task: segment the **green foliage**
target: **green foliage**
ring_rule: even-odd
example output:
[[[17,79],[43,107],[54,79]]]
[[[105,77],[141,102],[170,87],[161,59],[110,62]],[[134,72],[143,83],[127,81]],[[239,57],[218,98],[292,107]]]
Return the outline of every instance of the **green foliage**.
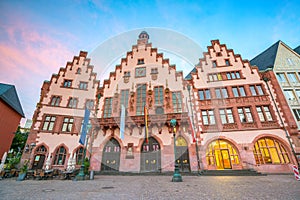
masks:
[[[20,169],[20,173],[27,173],[28,169],[29,160],[25,160],[22,167]]]
[[[85,158],[84,163],[84,174],[87,175],[89,174],[89,171],[90,163],[88,158]]]
[[[15,156],[10,158],[9,156],[7,159],[8,161],[6,165],[5,169],[15,169],[17,164],[19,164],[21,156],[22,155],[18,154]]]
[[[13,149],[14,152],[21,152],[24,148],[27,140],[28,134],[28,132],[24,133],[21,133],[20,130],[20,126],[19,126],[16,132],[12,142],[11,149]]]

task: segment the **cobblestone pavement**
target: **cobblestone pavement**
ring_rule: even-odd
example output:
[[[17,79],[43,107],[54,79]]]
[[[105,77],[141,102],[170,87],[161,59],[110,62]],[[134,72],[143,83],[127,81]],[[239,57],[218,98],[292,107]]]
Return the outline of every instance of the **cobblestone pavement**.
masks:
[[[106,199],[124,199],[129,200],[139,199],[144,200],[153,199],[234,199],[280,199],[287,200],[289,199],[300,200],[300,181],[296,181],[293,175],[245,176],[183,176],[183,182],[171,182],[172,177],[166,176],[121,176],[97,175],[94,180],[79,181],[65,180],[34,180],[16,181],[16,179],[6,179],[0,180],[0,200],[11,199]]]

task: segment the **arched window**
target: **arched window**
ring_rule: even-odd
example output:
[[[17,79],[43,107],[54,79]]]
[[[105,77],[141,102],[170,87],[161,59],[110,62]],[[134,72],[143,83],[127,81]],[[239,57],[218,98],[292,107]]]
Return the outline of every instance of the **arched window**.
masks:
[[[56,152],[55,157],[53,164],[54,165],[64,165],[66,158],[66,149],[62,146],[58,148]]]
[[[36,151],[36,153],[38,153],[43,154],[47,152],[47,150],[44,145],[42,145],[38,147]]]
[[[84,155],[84,151],[83,147],[81,147],[77,149],[76,154],[76,163],[77,165],[81,165],[82,164],[82,160]]]
[[[255,143],[253,152],[256,162],[256,164],[281,164],[290,163],[290,160],[287,152],[285,148],[278,140],[271,138],[261,138]]]
[[[236,165],[240,163],[239,158],[237,151],[234,147],[234,146],[224,140],[216,140],[212,142],[211,142],[208,147],[206,153],[206,157],[208,165],[211,165],[216,166],[217,169],[231,169],[232,165]]]
[[[60,97],[58,96],[53,96],[51,100],[51,104],[49,105],[54,106],[59,106],[60,101]]]

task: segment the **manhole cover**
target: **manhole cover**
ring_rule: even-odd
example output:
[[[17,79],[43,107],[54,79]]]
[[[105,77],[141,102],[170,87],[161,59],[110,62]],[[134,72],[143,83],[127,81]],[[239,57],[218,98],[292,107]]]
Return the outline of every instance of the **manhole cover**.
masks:
[[[102,189],[113,189],[115,187],[109,186],[105,186],[107,187],[102,187]]]
[[[46,192],[52,192],[56,190],[52,189],[44,189],[41,191]]]

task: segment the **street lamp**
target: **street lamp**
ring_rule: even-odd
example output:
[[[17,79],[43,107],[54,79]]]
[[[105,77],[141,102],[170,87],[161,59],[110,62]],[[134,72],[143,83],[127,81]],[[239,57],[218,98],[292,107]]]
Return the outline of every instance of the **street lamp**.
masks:
[[[191,128],[194,128],[195,127],[194,122],[194,118],[192,117],[194,117],[192,104],[190,91],[191,89],[191,87],[188,83],[187,87],[189,95],[190,108],[192,113],[191,114],[193,127]],[[198,176],[200,172],[200,161],[199,154],[198,143],[198,139],[196,134],[196,153],[198,170],[197,170],[198,172]],[[196,130],[191,130],[194,131]]]
[[[172,180],[172,182],[182,182],[182,178],[180,173],[179,172],[178,163],[177,165],[176,158],[176,123],[177,123],[176,119],[171,119],[170,121],[170,125],[171,125],[173,129],[174,145],[174,172]]]

